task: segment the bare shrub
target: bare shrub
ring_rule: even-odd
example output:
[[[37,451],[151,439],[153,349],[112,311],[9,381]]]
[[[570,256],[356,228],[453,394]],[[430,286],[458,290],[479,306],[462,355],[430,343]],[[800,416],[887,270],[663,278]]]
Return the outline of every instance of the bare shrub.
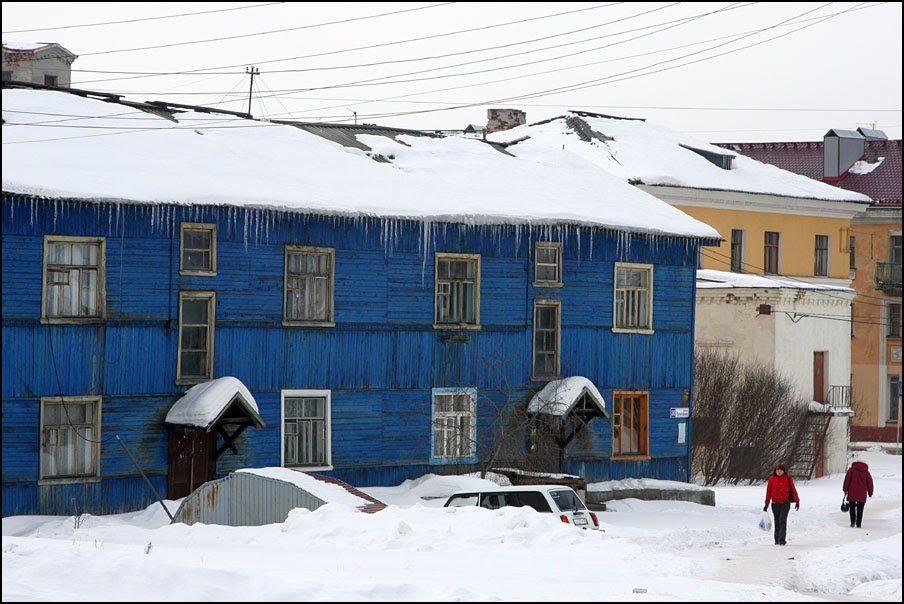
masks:
[[[805,422],[807,406],[789,380],[768,365],[743,361],[736,355],[709,350],[695,352],[693,427],[693,470],[708,486],[723,481],[733,485],[743,481],[754,482],[768,475],[775,463],[788,463],[796,439]]]

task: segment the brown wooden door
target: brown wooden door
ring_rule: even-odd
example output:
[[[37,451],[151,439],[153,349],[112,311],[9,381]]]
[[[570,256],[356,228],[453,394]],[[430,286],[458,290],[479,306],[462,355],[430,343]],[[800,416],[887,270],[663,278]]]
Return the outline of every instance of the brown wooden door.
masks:
[[[215,475],[216,467],[214,455],[215,451],[216,437],[215,433],[196,429],[184,428],[180,426],[170,430],[169,447],[168,498],[175,499],[186,496],[203,483],[213,479]]]
[[[825,403],[825,394],[824,359],[825,352],[821,351],[815,351],[814,354],[813,377],[813,401],[820,403]]]

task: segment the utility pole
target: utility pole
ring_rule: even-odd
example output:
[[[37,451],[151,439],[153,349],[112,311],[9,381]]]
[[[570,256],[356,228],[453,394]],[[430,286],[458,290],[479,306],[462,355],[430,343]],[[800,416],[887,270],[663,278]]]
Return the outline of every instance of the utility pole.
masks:
[[[251,68],[246,67],[246,74],[250,74],[249,97],[248,110],[248,114],[251,115],[251,107],[253,87],[253,80],[255,75],[259,75],[259,71],[255,66],[249,67]]]

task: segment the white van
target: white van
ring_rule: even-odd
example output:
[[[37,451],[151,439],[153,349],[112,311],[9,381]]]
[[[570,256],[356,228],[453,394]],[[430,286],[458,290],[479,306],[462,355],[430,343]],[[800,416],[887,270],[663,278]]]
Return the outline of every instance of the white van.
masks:
[[[596,514],[588,510],[578,495],[570,487],[558,485],[530,485],[528,486],[498,487],[477,491],[469,491],[456,493],[450,496],[444,505],[446,507],[479,506],[490,509],[497,509],[505,506],[518,507],[528,506],[541,513],[557,513],[563,523],[570,524],[586,529],[600,530],[599,521]]]

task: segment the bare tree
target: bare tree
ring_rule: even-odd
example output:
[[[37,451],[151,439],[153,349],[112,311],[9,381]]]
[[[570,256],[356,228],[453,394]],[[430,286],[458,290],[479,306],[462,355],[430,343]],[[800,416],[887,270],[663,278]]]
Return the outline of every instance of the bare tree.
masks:
[[[805,422],[807,406],[789,380],[767,365],[741,361],[737,356],[704,349],[695,353],[695,379],[693,445],[693,472],[703,477],[705,484],[711,485],[723,480],[733,485],[745,480],[752,483],[766,475],[775,463],[788,463],[795,440]]]

